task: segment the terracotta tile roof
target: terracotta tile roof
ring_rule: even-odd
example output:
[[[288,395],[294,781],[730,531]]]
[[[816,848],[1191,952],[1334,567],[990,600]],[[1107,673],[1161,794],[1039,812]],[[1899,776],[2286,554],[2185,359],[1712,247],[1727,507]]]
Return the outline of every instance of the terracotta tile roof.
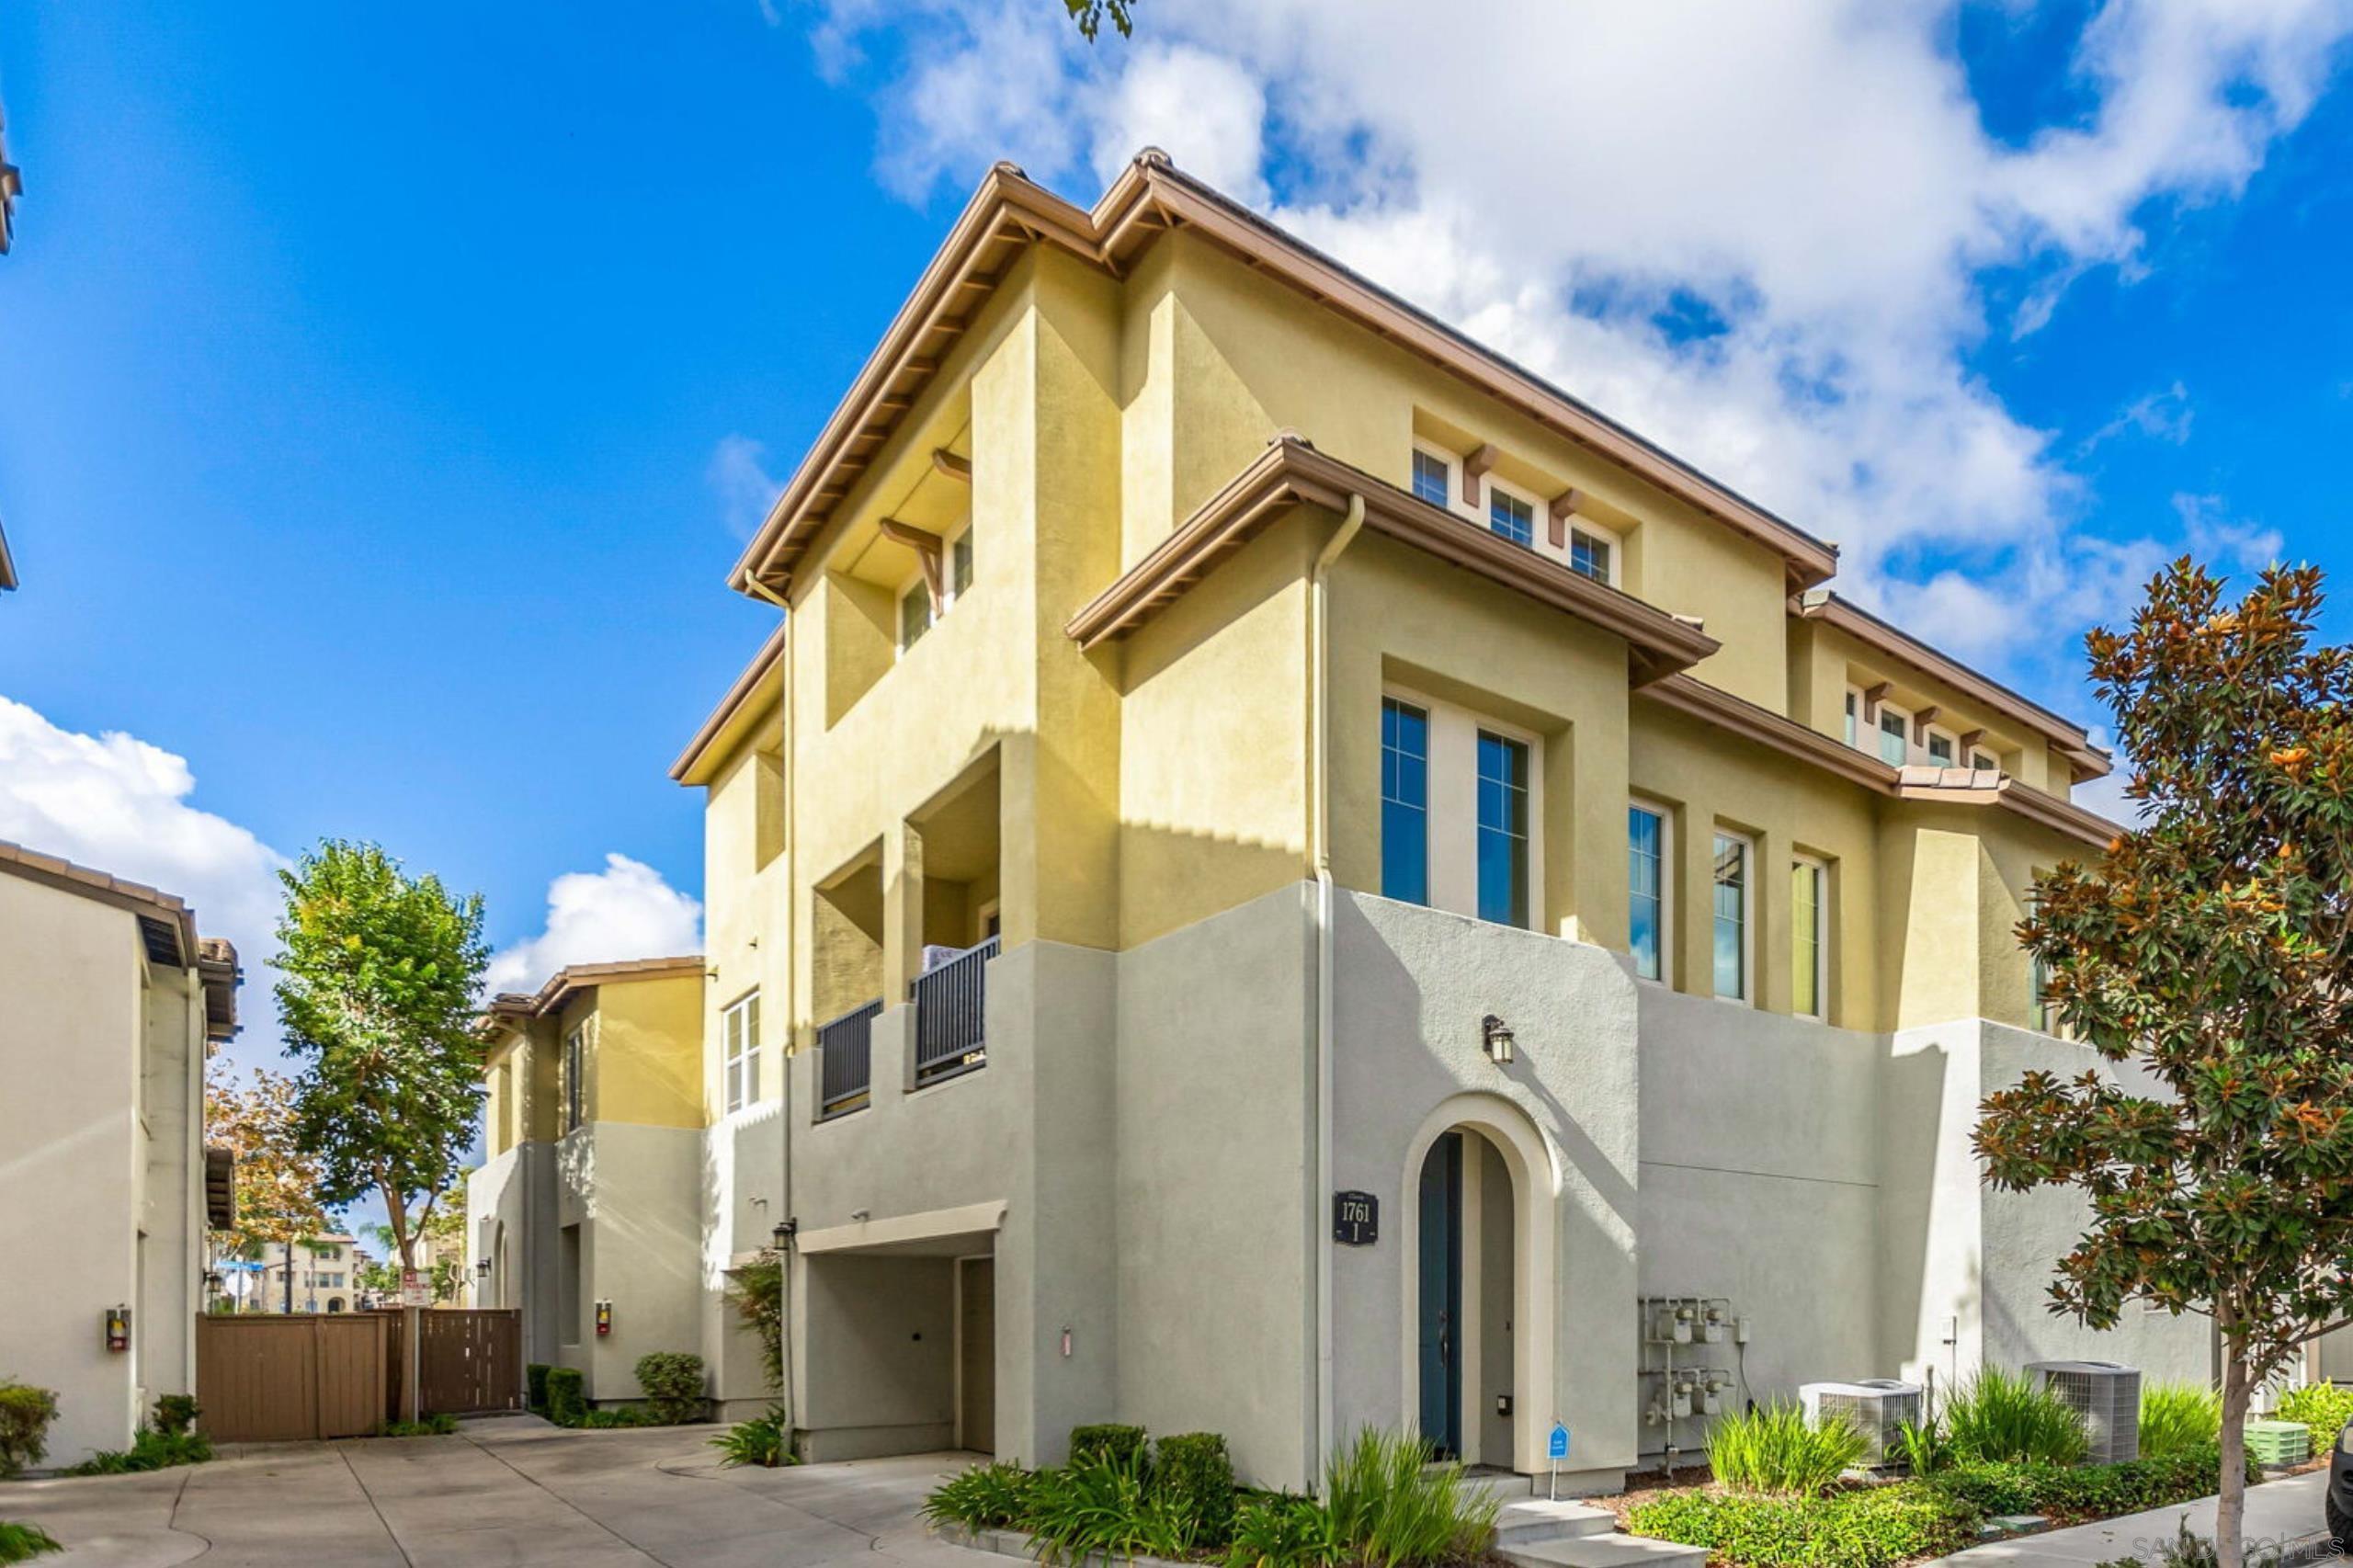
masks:
[[[619,983],[700,973],[706,961],[699,954],[571,965],[558,971],[535,993],[499,993],[492,998],[481,1018],[485,1025],[501,1018],[528,1018],[546,1016],[560,1007],[572,993],[607,983]]]
[[[170,968],[196,968],[205,989],[208,1039],[226,1040],[238,1030],[234,992],[242,977],[233,945],[222,938],[199,939],[192,909],[176,896],[5,840],[0,840],[0,873],[11,874],[126,910],[138,919],[144,946],[152,960]]]

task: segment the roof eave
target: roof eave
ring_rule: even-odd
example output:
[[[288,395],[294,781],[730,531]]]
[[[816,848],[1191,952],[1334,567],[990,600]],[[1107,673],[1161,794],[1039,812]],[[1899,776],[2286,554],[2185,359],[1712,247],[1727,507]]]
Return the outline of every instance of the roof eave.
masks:
[[[756,703],[764,699],[763,686],[780,665],[789,625],[780,621],[707,718],[667,772],[670,779],[684,785],[700,785],[711,776],[704,765],[717,762],[723,740],[735,729],[738,720],[751,711]]]

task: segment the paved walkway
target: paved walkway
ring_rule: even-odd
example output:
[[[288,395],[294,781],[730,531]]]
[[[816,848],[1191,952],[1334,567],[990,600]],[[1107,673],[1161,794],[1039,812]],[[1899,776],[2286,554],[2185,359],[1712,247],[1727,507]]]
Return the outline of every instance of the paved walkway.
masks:
[[[2079,1568],[2127,1556],[2153,1565],[2162,1562],[2162,1547],[2175,1540],[2185,1516],[2193,1534],[2212,1538],[2217,1499],[2211,1498],[1977,1547],[1946,1558],[1926,1568]],[[2244,1536],[2250,1557],[2257,1551],[2279,1551],[2281,1568],[2294,1568],[2335,1556],[2323,1511],[2328,1472],[2325,1468],[2306,1474],[2267,1482],[2247,1490]]]
[[[916,1512],[936,1479],[971,1461],[967,1456],[944,1454],[774,1470],[720,1470],[703,1442],[717,1427],[567,1432],[529,1416],[470,1422],[459,1437],[350,1441],[252,1450],[204,1465],[151,1474],[0,1483],[0,1516],[40,1524],[69,1549],[39,1562],[62,1568],[152,1568],[200,1561],[208,1568],[346,1563],[359,1568],[494,1568],[528,1564],[799,1568],[971,1568],[988,1560],[928,1537]]]

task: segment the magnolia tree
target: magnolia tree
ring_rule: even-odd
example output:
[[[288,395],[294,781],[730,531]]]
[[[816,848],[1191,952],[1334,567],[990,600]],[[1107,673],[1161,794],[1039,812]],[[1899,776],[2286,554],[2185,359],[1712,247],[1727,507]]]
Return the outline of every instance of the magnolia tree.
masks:
[[[2021,939],[2046,971],[2046,994],[2065,1025],[2108,1062],[2140,1068],[2131,1088],[2093,1071],[2067,1080],[2039,1071],[1986,1100],[1975,1141],[1990,1182],[2008,1189],[2069,1185],[2088,1195],[2091,1225],[2058,1266],[2052,1307],[2099,1329],[2113,1326],[2128,1302],[2211,1317],[2221,1341],[2222,1419],[2216,1548],[2222,1568],[2243,1564],[2244,1423],[2252,1392],[2353,1309],[2353,654],[2313,642],[2323,581],[2313,568],[2269,569],[2242,600],[2225,607],[2221,583],[2185,557],[2154,579],[2129,630],[2090,634],[2090,668],[2134,770],[2127,793],[2142,818],[2089,864],[2066,864],[2040,881]]]
[[[417,1240],[434,1225],[437,1209],[465,1170],[483,1096],[481,1048],[471,1025],[485,958],[480,896],[454,897],[432,875],[412,878],[377,846],[329,840],[281,876],[287,902],[277,933],[283,949],[276,991],[288,1051],[303,1062],[296,1080],[294,1124],[297,1143],[318,1161],[320,1200],[340,1209],[372,1192],[381,1198],[401,1267],[415,1267]]]

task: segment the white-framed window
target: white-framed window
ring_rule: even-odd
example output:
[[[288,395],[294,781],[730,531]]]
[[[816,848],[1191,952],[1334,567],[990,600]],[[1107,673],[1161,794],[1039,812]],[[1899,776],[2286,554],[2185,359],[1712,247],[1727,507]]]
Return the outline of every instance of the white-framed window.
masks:
[[[1543,737],[1454,702],[1398,687],[1383,693],[1381,714],[1381,892],[1385,897],[1531,930],[1544,929]]]
[[[1620,542],[1615,536],[1591,526],[1573,523],[1568,531],[1568,563],[1572,570],[1602,584],[1613,585],[1617,583],[1620,557]]]
[[[975,565],[974,529],[968,519],[960,530],[943,540],[941,566],[943,580],[938,606],[934,604],[927,579],[920,571],[900,595],[898,613],[898,650],[903,653],[914,647],[938,619],[943,618],[972,586]]]
[[[733,1113],[757,1100],[759,1094],[759,995],[756,989],[727,1006],[722,1015],[724,1110]]]
[[[1931,726],[1926,733],[1926,749],[1928,762],[1939,767],[1949,768],[1958,767],[1958,740],[1951,733]]]
[[[1488,523],[1492,531],[1523,547],[1533,548],[1535,537],[1534,523],[1536,506],[1533,500],[1501,484],[1491,474],[1486,477]]]
[[[903,592],[899,603],[899,648],[902,653],[911,650],[930,629],[933,618],[931,597],[927,584],[919,574],[915,581]]]
[[[1998,770],[1998,760],[1993,754],[1981,750],[1975,750],[1972,752],[1971,767],[1983,770]]]
[[[1859,693],[1851,687],[1845,694],[1844,726],[1845,743],[1850,747],[1859,747],[1859,715],[1862,704]]]
[[[1792,1011],[1799,1016],[1824,1019],[1828,1017],[1830,873],[1828,864],[1812,856],[1797,855],[1792,861],[1791,928],[1792,965]]]
[[[1412,453],[1412,491],[1418,498],[1444,509],[1451,509],[1454,488],[1452,481],[1452,464],[1449,460],[1429,449],[1416,446]]]
[[[1477,736],[1476,865],[1478,915],[1480,919],[1526,928],[1530,923],[1530,768],[1532,749],[1527,741],[1481,728]]]
[[[1751,1000],[1753,921],[1750,916],[1755,857],[1753,842],[1744,835],[1718,828],[1713,836],[1713,992],[1719,998],[1745,1002]]]
[[[563,1130],[567,1132],[584,1125],[585,1106],[585,1081],[589,1022],[585,1019],[565,1035],[561,1066]]]
[[[1671,819],[1665,809],[1638,800],[1630,802],[1628,817],[1630,945],[1638,978],[1664,983],[1669,979],[1671,958]]]
[[[1878,752],[1881,760],[1893,766],[1901,767],[1908,761],[1910,714],[1885,703],[1881,703],[1877,721]]]

